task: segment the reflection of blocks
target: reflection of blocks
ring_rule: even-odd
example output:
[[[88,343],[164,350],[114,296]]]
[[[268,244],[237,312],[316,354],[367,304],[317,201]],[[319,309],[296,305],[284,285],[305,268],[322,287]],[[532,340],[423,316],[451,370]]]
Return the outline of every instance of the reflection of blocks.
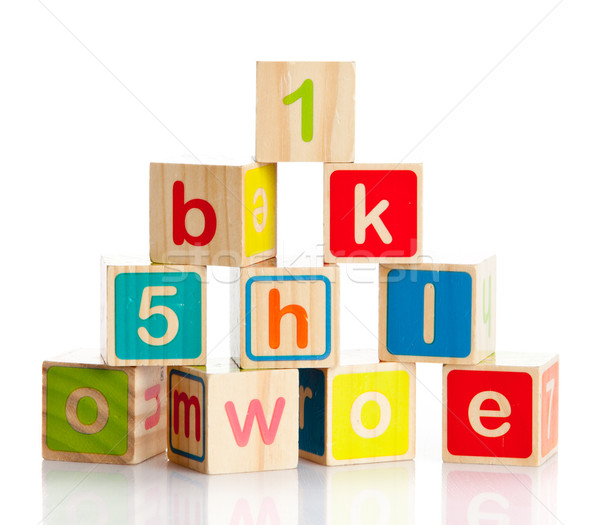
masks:
[[[415,414],[415,364],[385,363],[366,364],[340,366],[330,369],[314,369],[300,370],[300,456],[327,465],[376,462],[414,458]]]
[[[195,266],[134,265],[122,266],[109,264],[103,267],[103,291],[104,309],[102,335],[102,354],[107,364],[115,366],[136,365],[193,364],[200,365],[206,363],[206,268]]]
[[[242,269],[238,296],[232,297],[232,358],[243,368],[284,368],[327,367],[335,365],[338,361],[339,333],[339,268],[335,265],[307,268],[274,267],[266,264]]]
[[[374,465],[355,465],[351,467],[342,466],[334,469],[301,460],[299,464],[300,490],[300,522],[317,525],[342,524],[370,525],[374,523],[401,525],[414,523],[415,506],[414,483],[414,461],[407,461]]]
[[[168,491],[169,517],[162,521],[175,525],[193,523],[207,525],[286,524],[293,525],[298,523],[298,471],[294,469],[266,472],[254,472],[238,474],[234,476],[199,476],[194,472],[183,469],[169,469]]]
[[[554,457],[539,468],[532,469],[527,467],[511,467],[510,472],[502,465],[464,465],[444,463],[443,468],[443,510],[445,517],[441,522],[451,525],[462,525],[466,523],[547,524],[556,522],[557,500],[557,458]]]
[[[380,289],[379,356],[381,360],[408,362],[420,361],[465,364],[476,364],[495,350],[495,256],[477,265],[435,264],[380,266]]]
[[[443,459],[449,462],[524,465],[539,465],[556,451],[558,439],[558,355],[504,353],[495,355],[475,366],[446,365],[443,372],[444,388],[444,414]]]
[[[245,266],[273,257],[276,253],[276,166],[254,163],[232,166],[214,166],[194,164],[179,164],[153,163],[150,167],[150,257],[153,262],[162,263],[235,266]]]
[[[88,465],[80,463],[45,461],[42,464],[44,522],[65,525],[80,525],[84,523],[107,524],[147,524],[167,521],[167,499],[165,491],[167,480],[166,458],[163,453],[137,465],[107,465],[97,464],[92,468]]]
[[[322,162],[350,162],[354,161],[355,105],[354,101],[355,83],[355,64],[350,62],[257,62],[256,144],[256,159],[261,162],[307,161]]]
[[[43,408],[42,421],[43,439],[42,450],[44,459],[106,463],[138,463],[165,450],[166,414],[164,404],[166,394],[164,377],[165,369],[161,367],[110,367],[102,364],[100,359],[90,359],[74,353],[64,355],[64,359],[43,363]]]
[[[366,262],[395,263],[416,261],[421,252],[422,238],[422,186],[423,168],[421,164],[324,164],[324,257],[326,262]]]
[[[173,462],[208,474],[282,469],[297,467],[298,445],[298,374],[297,370],[241,371],[229,361],[222,366],[215,365],[207,371],[205,367],[192,367],[182,366],[169,368],[168,457]]]

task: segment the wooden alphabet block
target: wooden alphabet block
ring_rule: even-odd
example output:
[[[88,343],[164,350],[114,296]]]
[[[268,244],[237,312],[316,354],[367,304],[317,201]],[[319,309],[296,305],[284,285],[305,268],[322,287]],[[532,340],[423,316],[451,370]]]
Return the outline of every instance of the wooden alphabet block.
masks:
[[[166,388],[165,367],[111,367],[102,363],[100,356],[96,358],[88,352],[71,352],[53,361],[44,361],[43,366],[42,454],[44,459],[100,463],[135,464],[164,451],[166,447]]]
[[[162,263],[233,266],[241,267],[273,257],[276,253],[276,165],[255,163],[240,165],[216,166],[211,165],[152,163],[150,167],[150,257],[153,263]]]
[[[293,468],[297,467],[298,449],[298,370],[272,370],[240,371],[229,359],[225,364],[211,364],[210,368],[181,366],[169,367],[168,438],[168,460],[207,474],[244,472]]]
[[[326,262],[364,262],[403,263],[417,261],[422,251],[422,202],[423,164],[325,164],[324,166],[324,258]]]
[[[299,448],[301,457],[326,465],[350,464],[412,459],[415,454],[415,364],[374,362],[366,363],[343,365],[327,369],[303,369],[299,370],[300,386]]]
[[[444,405],[443,420],[443,459],[448,462],[514,465],[540,465],[556,451],[558,440],[558,356],[546,354],[497,353],[481,363],[473,366],[445,365],[443,371]]]
[[[139,264],[126,264],[122,261],[104,259],[102,274],[103,292],[102,338],[101,353],[106,363],[112,366],[162,365],[173,364],[206,364],[206,268],[199,266],[187,266]]]
[[[495,256],[475,265],[461,264],[432,264],[380,265],[380,277],[379,358],[384,361],[413,362],[417,361],[465,364],[476,364],[495,351],[496,314],[495,309],[496,265]]]
[[[305,161],[324,162],[352,162],[354,158],[355,112],[355,64],[351,62],[257,62],[256,146],[256,159],[261,162]]]
[[[339,269],[335,264],[301,268],[276,266],[270,262],[241,269],[238,287],[234,283],[232,304],[232,359],[242,368],[286,368],[329,367],[337,364],[339,352]]]

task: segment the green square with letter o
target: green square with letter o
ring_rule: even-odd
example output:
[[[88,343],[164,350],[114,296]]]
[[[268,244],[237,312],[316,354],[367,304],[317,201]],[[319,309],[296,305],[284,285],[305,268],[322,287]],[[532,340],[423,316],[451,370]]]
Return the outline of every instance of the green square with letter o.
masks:
[[[128,444],[128,377],[125,371],[75,367],[53,366],[47,370],[46,411],[46,444],[49,449],[56,451],[113,455],[122,455],[127,452]]]

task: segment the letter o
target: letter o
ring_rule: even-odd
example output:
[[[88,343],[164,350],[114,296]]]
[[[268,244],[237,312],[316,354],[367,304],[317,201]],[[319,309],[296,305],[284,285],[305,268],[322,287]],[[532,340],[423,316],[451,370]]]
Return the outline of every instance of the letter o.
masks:
[[[94,434],[100,432],[105,426],[108,420],[109,414],[109,408],[107,400],[101,392],[95,389],[85,387],[74,390],[68,397],[66,403],[66,419],[70,426],[76,431],[85,434]],[[94,400],[97,406],[97,416],[94,422],[90,424],[85,424],[80,421],[77,415],[77,406],[81,399],[88,397]]]
[[[351,423],[352,428],[357,435],[363,438],[368,439],[374,438],[383,434],[387,429],[391,421],[391,406],[389,401],[386,396],[379,392],[365,392],[357,397],[353,402],[350,413]],[[378,423],[374,428],[370,429],[366,428],[363,424],[361,415],[364,405],[370,401],[374,401],[379,405],[380,411],[380,418]]]

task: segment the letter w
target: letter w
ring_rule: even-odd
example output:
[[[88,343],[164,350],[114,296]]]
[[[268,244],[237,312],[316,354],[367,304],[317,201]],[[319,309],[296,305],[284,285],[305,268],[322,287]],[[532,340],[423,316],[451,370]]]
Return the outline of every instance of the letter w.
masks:
[[[262,406],[258,399],[254,399],[250,402],[245,420],[243,430],[240,426],[239,421],[234,403],[229,401],[225,404],[225,408],[236,442],[239,447],[245,447],[248,443],[252,429],[254,417],[256,417],[262,439],[265,445],[272,444],[276,436],[279,425],[285,404],[285,398],[279,397],[276,401],[270,425],[268,427]]]

